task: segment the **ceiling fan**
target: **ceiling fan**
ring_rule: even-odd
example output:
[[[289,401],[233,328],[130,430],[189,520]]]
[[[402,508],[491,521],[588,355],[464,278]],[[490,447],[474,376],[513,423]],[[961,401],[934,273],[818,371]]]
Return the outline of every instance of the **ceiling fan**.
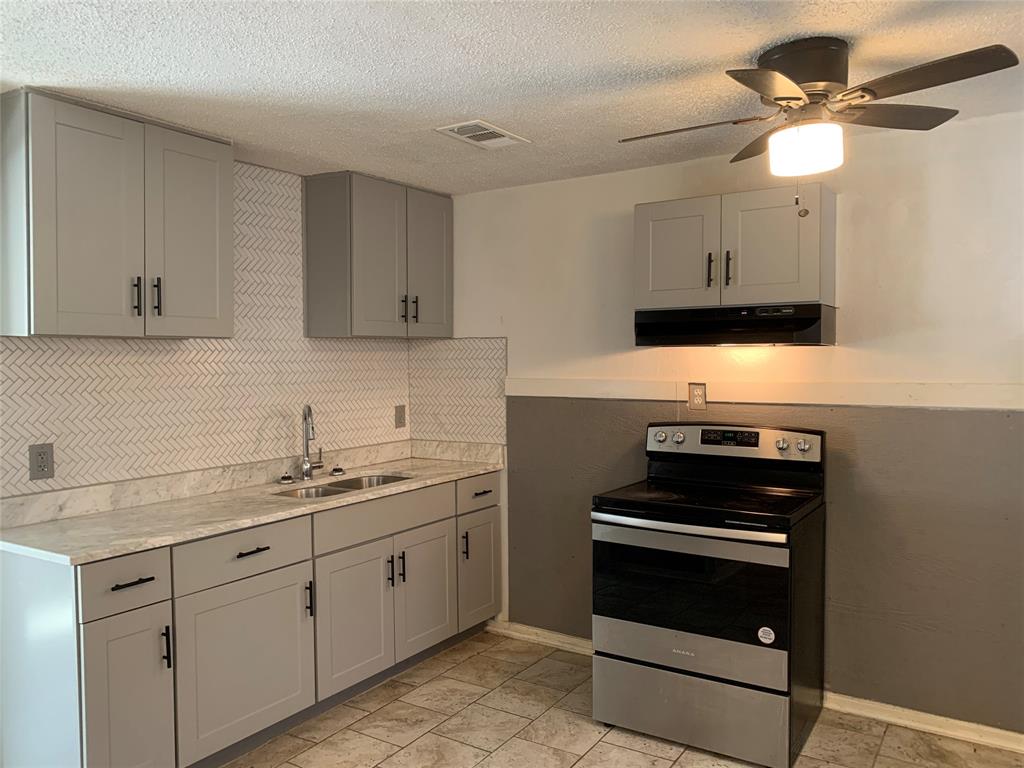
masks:
[[[726,74],[761,96],[762,103],[776,109],[771,114],[722,121],[630,137],[619,141],[624,143],[718,126],[767,122],[782,118],[785,122],[758,136],[731,159],[734,163],[768,152],[772,174],[782,176],[808,175],[836,168],[843,163],[842,124],[911,130],[931,130],[955,116],[958,110],[926,106],[874,103],[880,100],[978,76],[1018,65],[1018,57],[1004,45],[990,45],[909,68],[848,88],[848,43],[835,37],[813,37],[793,41],[773,47],[759,56],[756,68],[727,70]]]

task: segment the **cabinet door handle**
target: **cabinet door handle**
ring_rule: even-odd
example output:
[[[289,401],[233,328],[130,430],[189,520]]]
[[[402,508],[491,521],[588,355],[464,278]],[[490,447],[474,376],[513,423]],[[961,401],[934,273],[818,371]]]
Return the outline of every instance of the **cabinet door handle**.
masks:
[[[115,592],[137,586],[152,582],[156,580],[156,576],[150,576],[146,577],[141,577],[133,581],[124,583],[116,583],[111,587],[111,591]]]
[[[725,276],[725,280],[724,282],[726,286],[730,285],[731,279],[731,265],[732,257],[730,251],[726,250]]]
[[[132,286],[135,295],[134,302],[132,306],[132,310],[137,316],[141,317],[143,313],[142,300],[143,280],[141,276],[136,276],[132,282]]]
[[[486,490],[478,491],[473,493],[473,498],[481,497],[492,493],[494,489],[488,489]]]
[[[706,287],[710,288],[712,285],[712,277],[713,255],[711,251],[707,255],[706,282]]]
[[[154,304],[154,311],[157,316],[162,316],[163,312],[162,281],[162,277],[155,277],[154,282],[155,295]]]
[[[164,630],[160,633],[164,641],[165,654],[160,657],[165,661],[167,669],[171,669],[173,665],[172,657],[171,636],[171,627],[166,624]]]
[[[402,551],[399,556],[399,561],[400,565],[399,576],[404,584],[406,581],[406,555],[405,551]]]
[[[251,550],[238,552],[235,559],[241,559],[264,552],[270,550],[271,546],[258,546]]]
[[[386,578],[388,583],[391,587],[395,587],[395,560],[394,556],[390,556],[387,558],[388,574]]]
[[[413,297],[413,309],[414,307],[413,316],[413,320],[415,323],[419,323],[419,299],[418,295]]]
[[[466,560],[470,560],[469,547],[469,532],[467,531],[463,533],[464,548],[463,551],[463,555]]]
[[[307,599],[306,610],[311,618],[315,615],[315,605],[314,582],[311,580],[306,583],[305,589],[307,593]]]
[[[401,320],[408,323],[408,295],[403,295],[401,301],[402,305],[402,309]]]

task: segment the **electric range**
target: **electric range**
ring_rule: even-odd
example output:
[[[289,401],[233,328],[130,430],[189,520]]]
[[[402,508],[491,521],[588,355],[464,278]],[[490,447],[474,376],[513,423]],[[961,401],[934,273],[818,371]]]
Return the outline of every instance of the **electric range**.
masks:
[[[799,752],[821,708],[823,671],[824,547],[824,432],[815,430],[690,423],[652,423],[646,430],[648,469],[645,480],[594,496],[592,514],[593,565],[594,719],[775,768],[787,768]]]

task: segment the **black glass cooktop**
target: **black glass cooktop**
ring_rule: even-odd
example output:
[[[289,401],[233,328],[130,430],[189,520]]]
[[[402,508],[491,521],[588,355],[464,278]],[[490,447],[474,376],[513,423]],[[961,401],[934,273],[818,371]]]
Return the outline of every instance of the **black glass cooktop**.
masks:
[[[704,525],[713,524],[741,527],[745,525],[778,529],[788,529],[807,513],[813,510],[822,499],[819,493],[801,490],[782,490],[646,480],[593,496],[594,508],[611,512],[628,512],[633,516],[656,520]]]

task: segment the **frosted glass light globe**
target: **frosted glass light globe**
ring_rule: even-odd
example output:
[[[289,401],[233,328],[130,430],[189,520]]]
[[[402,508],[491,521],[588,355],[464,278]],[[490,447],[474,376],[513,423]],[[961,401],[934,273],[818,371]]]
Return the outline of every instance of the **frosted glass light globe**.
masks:
[[[770,136],[768,143],[770,171],[773,175],[787,177],[812,175],[835,169],[842,165],[844,160],[843,135],[842,126],[832,122],[817,122],[815,123],[803,123],[778,131]]]

